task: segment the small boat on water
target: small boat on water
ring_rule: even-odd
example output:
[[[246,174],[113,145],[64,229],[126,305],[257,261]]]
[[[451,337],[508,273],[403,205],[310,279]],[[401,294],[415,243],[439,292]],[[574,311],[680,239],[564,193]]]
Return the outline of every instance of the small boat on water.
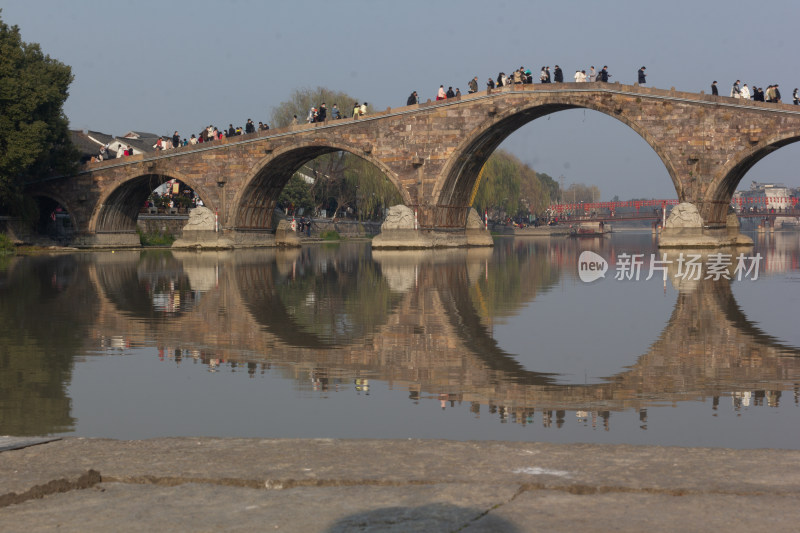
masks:
[[[581,224],[570,228],[569,237],[595,237],[604,235],[611,232],[610,226],[606,227],[604,223],[596,224]]]

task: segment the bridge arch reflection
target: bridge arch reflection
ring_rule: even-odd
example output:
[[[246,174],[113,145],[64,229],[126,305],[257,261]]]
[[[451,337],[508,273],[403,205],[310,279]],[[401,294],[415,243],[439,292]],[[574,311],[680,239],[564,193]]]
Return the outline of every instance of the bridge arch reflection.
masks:
[[[352,289],[374,297],[377,277],[383,277],[382,316],[368,320],[336,337],[324,328],[312,329],[314,314],[304,316],[289,309],[316,293],[317,264],[333,265],[339,259],[333,254],[321,262],[316,249],[280,257],[255,253],[231,252],[219,270],[219,284],[208,289],[195,307],[179,317],[150,324],[150,332],[141,327],[141,321],[103,311],[97,320],[123,335],[138,335],[173,346],[196,347],[217,359],[291,367],[294,373],[339,374],[384,380],[418,395],[457,397],[475,405],[502,406],[522,419],[535,410],[638,410],[659,402],[699,401],[733,391],[767,389],[779,390],[792,380],[800,382],[800,350],[767,334],[745,316],[726,281],[705,280],[680,288],[675,306],[663,331],[644,354],[631,354],[630,366],[597,384],[559,384],[557,374],[525,369],[513,355],[501,350],[493,338],[475,288],[494,252],[452,251],[448,254],[422,252],[412,260],[406,252],[393,257],[390,252],[373,253],[376,265],[362,286],[344,284],[343,294]],[[551,273],[523,289],[518,305],[528,304],[540,292],[558,281],[564,270]],[[520,252],[516,277],[539,269],[535,254]],[[371,258],[351,249],[357,260],[342,259],[335,277],[350,275],[348,268]],[[182,260],[202,264],[204,254],[186,254]],[[282,293],[279,285],[295,279],[302,282]],[[204,268],[215,268],[211,257]],[[374,308],[364,314],[374,316]]]

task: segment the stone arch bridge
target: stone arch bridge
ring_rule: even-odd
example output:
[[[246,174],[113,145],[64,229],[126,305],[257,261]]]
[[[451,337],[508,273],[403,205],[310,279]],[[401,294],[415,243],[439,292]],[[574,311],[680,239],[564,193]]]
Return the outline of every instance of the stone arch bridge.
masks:
[[[526,123],[565,109],[588,108],[617,119],[637,132],[657,153],[671,177],[679,201],[695,204],[700,214],[704,233],[725,232],[727,209],[738,182],[755,163],[778,148],[800,139],[800,110],[795,106],[738,100],[733,98],[608,83],[516,85],[446,100],[387,110],[364,117],[289,127],[160,152],[89,164],[75,175],[47,179],[29,185],[29,193],[53,199],[66,207],[77,231],[76,246],[139,245],[134,233],[139,209],[156,185],[174,177],[194,189],[208,207],[218,213],[223,235],[236,245],[269,245],[275,242],[272,214],[281,191],[294,172],[319,155],[339,151],[348,151],[376,165],[397,187],[405,204],[417,211],[418,235],[448,234],[455,245],[467,244],[464,236],[471,195],[485,162],[502,141]]]

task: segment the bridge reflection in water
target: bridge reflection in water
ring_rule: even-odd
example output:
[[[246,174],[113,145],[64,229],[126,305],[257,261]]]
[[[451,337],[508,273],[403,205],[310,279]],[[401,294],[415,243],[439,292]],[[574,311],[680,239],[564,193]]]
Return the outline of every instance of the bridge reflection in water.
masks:
[[[226,252],[139,251],[14,259],[0,275],[0,367],[2,434],[68,433],[74,426],[67,390],[75,361],[93,355],[156,346],[162,359],[177,363],[190,358],[214,371],[225,367],[252,375],[268,370],[313,390],[325,391],[348,385],[367,392],[371,379],[408,392],[411,398],[461,405],[475,413],[487,410],[502,421],[562,425],[568,411],[606,426],[613,411],[636,411],[645,425],[649,406],[732,397],[739,401],[777,405],[787,389],[797,398],[800,379],[800,349],[771,336],[749,320],[734,297],[729,281],[702,280],[682,285],[664,329],[645,353],[626,354],[628,363],[615,374],[582,384],[569,383],[560,373],[529,368],[518,355],[505,351],[492,334],[495,320],[513,316],[564,281],[574,279],[579,252],[590,247],[612,258],[622,249],[615,240],[581,241],[500,240],[494,249],[400,252],[376,252],[359,243],[291,250],[241,250]],[[797,265],[798,249],[796,244],[780,247],[781,264]]]

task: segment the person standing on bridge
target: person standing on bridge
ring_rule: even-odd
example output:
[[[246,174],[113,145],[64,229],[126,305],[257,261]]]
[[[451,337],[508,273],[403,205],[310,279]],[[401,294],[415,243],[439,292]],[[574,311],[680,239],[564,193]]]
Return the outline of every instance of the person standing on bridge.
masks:
[[[353,107],[352,114],[352,118],[354,119],[358,119],[360,115],[360,107],[358,103],[359,102],[354,102]]]
[[[472,94],[477,92],[478,90],[478,77],[476,76],[475,75],[473,79],[469,81],[468,85],[469,87],[468,94]]]
[[[416,90],[415,92],[414,90],[410,95],[407,100],[407,106],[414,105],[418,103]]]
[[[774,93],[773,86],[769,84],[765,92],[765,102],[769,103],[774,101]]]
[[[746,83],[742,86],[740,98],[741,97],[742,99],[749,100],[751,95],[750,93],[750,89],[748,87]]]
[[[711,85],[711,94],[716,96],[717,95],[718,95],[717,81],[715,80],[714,80]]]
[[[320,106],[317,117],[317,122],[325,122],[327,118],[327,110],[325,102],[323,102]]]
[[[174,148],[178,148],[181,144],[181,140],[178,131],[175,131],[172,137],[172,143]]]
[[[611,76],[608,72],[607,70],[608,66],[604,66],[600,72],[598,76],[598,81],[604,82],[608,82]]]
[[[741,97],[740,80],[736,80],[731,88],[730,97],[739,98]]]
[[[365,102],[360,106],[359,113],[359,114],[361,117],[366,116],[367,112],[367,108],[368,104],[369,103]]]
[[[645,72],[646,68],[647,67],[643,66],[638,70],[638,81],[639,85],[642,85],[646,83],[646,76]]]
[[[588,82],[593,82],[597,81],[597,75],[594,66],[591,66],[590,69],[588,80]]]
[[[564,80],[563,76],[563,72],[559,65],[555,65],[554,72],[554,79],[555,83],[563,83]]]
[[[438,90],[436,98],[437,102],[439,100],[446,99],[446,94],[442,84]]]
[[[455,97],[455,93],[453,90],[452,86],[449,86],[449,87],[446,93],[446,98],[453,98]]]
[[[798,92],[798,88],[795,88],[793,92],[793,104],[796,105],[800,105],[800,93]]]
[[[486,86],[487,86],[487,90],[492,90],[495,88],[495,84],[494,80],[490,77],[489,76]]]
[[[335,103],[334,103],[331,110],[331,114],[332,120],[339,120],[340,118],[340,112],[337,104]]]

